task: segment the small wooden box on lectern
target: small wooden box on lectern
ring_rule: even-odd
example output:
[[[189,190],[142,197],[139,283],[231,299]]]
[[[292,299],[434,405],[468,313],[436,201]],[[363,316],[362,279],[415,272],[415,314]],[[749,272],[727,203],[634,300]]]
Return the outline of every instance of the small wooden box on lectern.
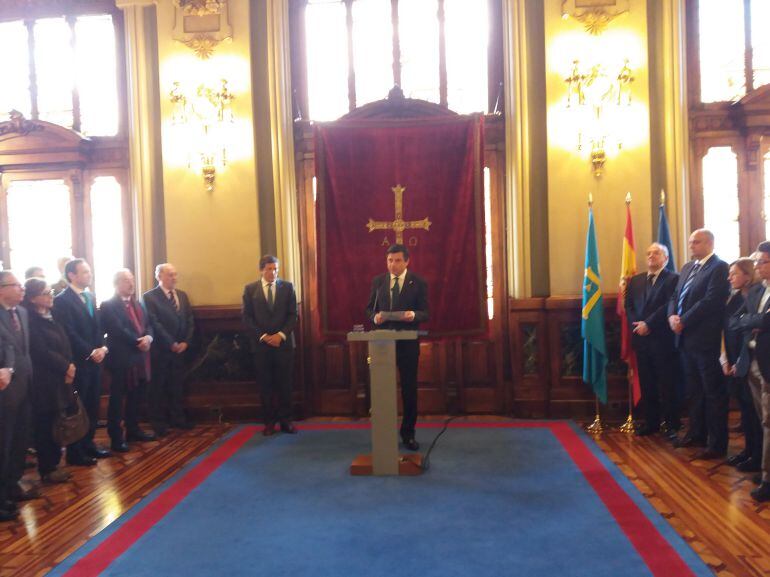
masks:
[[[366,332],[350,332],[347,337],[349,341],[366,341],[368,346],[370,374],[371,426],[372,454],[357,456],[351,465],[350,471],[352,475],[418,475],[422,473],[422,456],[418,453],[399,455],[398,448],[398,416],[395,341],[400,340],[414,340],[419,335],[416,331],[375,330]]]

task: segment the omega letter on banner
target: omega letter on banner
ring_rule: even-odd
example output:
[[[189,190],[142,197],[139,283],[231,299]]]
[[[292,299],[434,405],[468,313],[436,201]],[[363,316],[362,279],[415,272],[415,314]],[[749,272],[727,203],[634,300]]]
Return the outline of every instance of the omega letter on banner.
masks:
[[[427,280],[429,290],[430,321],[423,326],[435,337],[485,332],[487,328],[485,289],[483,178],[483,118],[479,116],[456,116],[451,118],[410,120],[352,120],[316,125],[315,138],[317,188],[318,258],[321,329],[327,335],[343,334],[366,321],[365,310],[372,278],[386,271],[386,250],[392,243],[406,244],[410,254],[410,270]]]

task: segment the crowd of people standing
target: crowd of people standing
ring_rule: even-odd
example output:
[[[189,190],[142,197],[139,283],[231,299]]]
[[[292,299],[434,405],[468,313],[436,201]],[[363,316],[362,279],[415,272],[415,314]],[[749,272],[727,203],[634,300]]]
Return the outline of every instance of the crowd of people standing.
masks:
[[[60,466],[63,449],[68,466],[93,467],[98,460],[129,451],[128,443],[151,441],[168,434],[169,428],[191,429],[183,409],[183,356],[192,341],[194,326],[191,306],[186,294],[176,288],[177,272],[170,262],[156,266],[157,286],[137,299],[134,275],[125,268],[114,274],[115,294],[98,307],[91,288],[92,276],[90,265],[82,258],[64,260],[62,280],[51,286],[37,266],[27,270],[24,284],[10,271],[0,271],[0,521],[12,521],[18,517],[18,502],[41,496],[37,487],[25,488],[20,484],[29,447],[33,447],[42,484],[68,483],[72,475]],[[110,389],[107,426],[110,448],[98,446],[94,441],[98,419],[103,366],[109,371]],[[57,421],[79,412],[84,413],[82,433],[64,448],[55,433]],[[152,433],[139,427],[139,407],[145,396]]]

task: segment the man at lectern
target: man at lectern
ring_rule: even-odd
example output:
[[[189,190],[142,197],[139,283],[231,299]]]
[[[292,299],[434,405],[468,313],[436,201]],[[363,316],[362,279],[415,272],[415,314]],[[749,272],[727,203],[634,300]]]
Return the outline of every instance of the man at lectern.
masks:
[[[388,272],[374,278],[367,307],[367,315],[374,323],[378,329],[403,330],[417,330],[420,323],[428,320],[428,294],[426,281],[406,269],[409,264],[409,253],[407,247],[401,244],[394,244],[386,251],[386,261]],[[400,377],[403,409],[403,417],[400,432],[403,445],[408,449],[415,451],[420,448],[415,438],[415,426],[417,415],[417,375],[419,355],[419,342],[415,340],[397,340],[396,345],[396,362]]]

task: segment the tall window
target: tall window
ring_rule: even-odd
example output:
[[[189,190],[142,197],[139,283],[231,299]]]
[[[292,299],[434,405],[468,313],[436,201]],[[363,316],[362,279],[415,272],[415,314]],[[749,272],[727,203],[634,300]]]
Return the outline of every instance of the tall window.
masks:
[[[8,230],[9,234],[10,259],[14,269],[20,274],[30,267],[41,266],[49,279],[58,279],[57,258],[72,254],[72,237],[70,197],[70,190],[63,179],[52,180],[18,180],[11,183],[7,191]]]
[[[698,0],[699,61],[701,102],[736,101],[754,89],[770,82],[770,39],[766,31],[767,24],[770,20],[770,2],[766,0]]]
[[[770,19],[770,0],[686,0],[689,107],[691,171],[690,207],[692,228],[704,226],[715,232],[716,252],[727,260],[751,254],[759,242],[767,238],[768,179],[764,177],[768,147],[765,135],[770,133],[770,122],[763,111],[770,103],[770,37],[765,30]]]
[[[0,54],[4,55],[0,85],[0,124],[5,123],[11,110],[17,110],[25,117],[3,125],[3,137],[0,141],[0,230],[0,262],[21,276],[29,266],[41,266],[51,283],[59,278],[57,259],[70,255],[87,259],[94,269],[94,291],[100,300],[112,295],[112,276],[117,269],[132,266],[131,203],[127,201],[128,145],[120,131],[125,124],[124,70],[122,47],[122,15],[112,0],[89,0],[85,2],[51,2],[35,0],[20,2],[0,2]]]
[[[728,147],[712,147],[703,159],[703,186],[704,226],[713,232],[715,236],[715,252],[724,260],[731,262],[741,256],[740,243],[739,215],[738,180],[738,167],[736,154]]]
[[[90,190],[91,223],[93,249],[94,289],[98,299],[103,300],[113,293],[112,281],[114,272],[126,266],[124,258],[124,231],[123,198],[121,186],[114,176],[96,177]]]
[[[499,10],[498,2],[485,0],[294,0],[292,5],[295,12],[295,68],[305,72],[298,79],[297,106],[302,115],[313,120],[333,120],[362,105],[385,98],[392,85],[400,85],[406,97],[436,102],[460,113],[490,112],[490,104],[490,85],[497,87],[503,73],[488,64],[503,60],[489,52],[490,21],[500,25],[499,19],[490,17],[492,10]]]
[[[75,130],[87,136],[113,136],[118,133],[119,121],[117,74],[116,30],[110,13],[78,16],[62,16],[0,22],[0,49],[5,56],[3,62],[9,66],[8,72],[4,72],[4,86],[0,93],[0,119],[11,110],[17,109],[28,118],[44,120]]]

